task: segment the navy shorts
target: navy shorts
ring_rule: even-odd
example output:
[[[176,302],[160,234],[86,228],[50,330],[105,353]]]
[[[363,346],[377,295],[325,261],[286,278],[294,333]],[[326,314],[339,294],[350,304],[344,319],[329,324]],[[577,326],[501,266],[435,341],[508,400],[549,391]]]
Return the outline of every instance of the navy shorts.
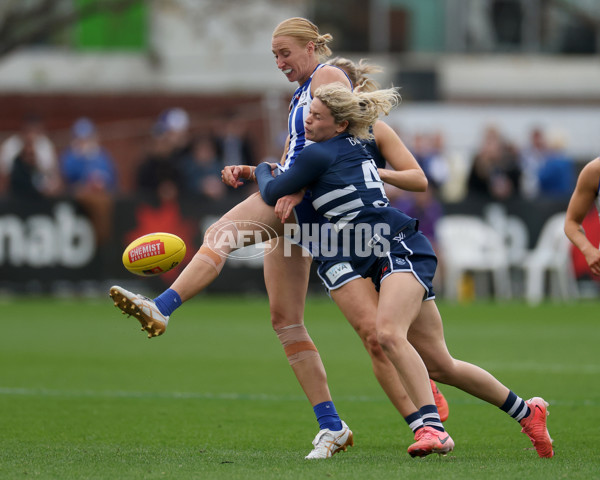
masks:
[[[414,231],[405,235],[403,239],[401,235],[396,237],[392,240],[390,250],[386,256],[378,258],[371,270],[372,275],[370,275],[378,291],[382,281],[393,273],[402,272],[411,272],[426,290],[423,300],[429,300],[435,298],[435,294],[433,288],[433,280],[437,266],[437,258],[430,242],[422,232],[418,231]]]
[[[320,261],[318,262],[317,273],[328,292],[336,289],[357,278],[361,278],[360,274],[356,272],[349,261],[341,261],[338,259],[331,259],[333,260]]]
[[[431,244],[425,235],[419,231],[415,230],[399,235],[391,241],[391,247],[387,255],[379,258],[370,269],[369,273],[378,291],[381,283],[390,274],[400,272],[411,272],[426,290],[424,300],[435,299],[435,295],[432,282],[437,268],[437,258]],[[317,272],[328,292],[336,289],[361,276],[353,267],[351,261],[340,261],[340,258],[331,260],[319,261]]]

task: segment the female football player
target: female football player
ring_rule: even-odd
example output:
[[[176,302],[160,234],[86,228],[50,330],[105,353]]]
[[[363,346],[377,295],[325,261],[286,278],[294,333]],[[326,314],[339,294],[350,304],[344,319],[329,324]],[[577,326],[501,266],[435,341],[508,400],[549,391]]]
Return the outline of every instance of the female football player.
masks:
[[[307,458],[326,458],[353,443],[352,433],[340,419],[331,400],[325,370],[317,350],[304,326],[303,315],[309,275],[311,258],[303,253],[299,246],[291,246],[287,256],[281,241],[264,258],[265,282],[269,296],[272,323],[297,378],[314,409],[321,429]],[[236,247],[218,240],[228,235],[237,239],[240,228],[251,229],[259,222],[271,227],[276,235],[283,235],[283,226],[271,208],[265,204],[259,194],[255,194],[227,213],[206,234],[203,245],[170,288],[153,301],[117,286],[111,288],[111,296],[123,311],[134,314],[151,337],[162,334],[174,309],[209,285],[218,275],[228,254]],[[273,33],[272,48],[278,67],[290,81],[299,83],[291,103],[289,119],[289,136],[285,156],[279,168],[284,171],[290,167],[307,142],[304,135],[304,121],[316,87],[339,80],[350,90],[351,86],[347,76],[338,68],[320,63],[320,59],[332,54],[326,44],[333,38],[328,34],[320,35],[316,26],[306,19],[292,18],[281,23]],[[389,395],[394,395],[393,401],[415,431],[421,424],[409,418],[416,410],[397,381],[396,387],[384,388]],[[316,215],[309,201],[295,208],[296,222],[307,223]],[[404,160],[404,167],[419,176],[422,172],[412,158],[413,164]],[[247,165],[239,172],[246,178],[253,173]],[[240,247],[244,242],[240,239],[232,243]]]
[[[417,431],[414,443],[407,449],[410,456],[423,456],[433,453],[447,453],[453,449],[454,443],[441,423],[428,380],[428,372],[441,381],[497,406],[521,423],[522,430],[531,440],[539,456],[548,458],[554,455],[551,439],[546,427],[547,403],[540,396],[525,401],[480,367],[453,358],[448,351],[443,334],[442,319],[435,303],[432,284],[437,262],[434,251],[426,237],[417,229],[418,221],[391,207],[373,175],[373,161],[356,139],[372,137],[369,128],[381,113],[387,114],[397,101],[397,92],[393,89],[364,93],[353,93],[340,84],[323,85],[316,90],[305,125],[306,137],[315,143],[306,147],[289,170],[276,176],[271,175],[274,165],[263,163],[255,171],[261,194],[267,203],[274,205],[279,198],[306,187],[310,188],[314,209],[333,226],[339,240],[338,245],[351,260],[352,267],[364,277],[370,277],[379,291],[376,319],[377,340],[396,369],[413,403],[417,406],[425,427]]]
[[[353,270],[346,259],[322,258],[318,260],[318,273],[330,295],[350,323],[359,335],[370,356],[374,373],[378,381],[396,408],[415,432],[423,426],[415,416],[416,409],[408,397],[393,366],[376,340],[375,327],[375,314],[377,303],[377,293],[371,281],[363,278]],[[373,127],[374,138],[363,143],[375,161],[381,179],[385,182],[407,191],[424,191],[427,187],[427,178],[413,156],[392,128],[379,119]],[[336,57],[326,63],[344,69],[355,88],[361,91],[374,91],[379,86],[369,77],[382,69],[362,61],[355,63],[346,58]],[[283,222],[293,213],[293,208],[304,199],[303,191],[298,194],[286,196],[278,200],[274,210]],[[245,166],[227,166],[222,173],[225,183],[235,188],[243,183],[239,180]],[[449,409],[446,400],[432,380],[431,385],[442,422],[448,418]],[[386,164],[390,164],[393,170],[386,169]]]

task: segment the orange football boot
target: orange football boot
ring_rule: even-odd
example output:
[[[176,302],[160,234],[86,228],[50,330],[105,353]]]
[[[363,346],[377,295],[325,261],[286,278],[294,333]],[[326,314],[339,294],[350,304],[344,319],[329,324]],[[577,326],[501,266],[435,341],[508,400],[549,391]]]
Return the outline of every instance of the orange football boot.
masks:
[[[543,398],[535,397],[526,401],[531,413],[520,421],[522,428],[521,432],[526,434],[530,439],[540,458],[550,458],[554,456],[554,453],[552,445],[553,441],[548,433],[546,422],[548,413],[547,408],[549,404]]]
[[[438,388],[435,382],[430,379],[430,382],[435,402],[441,421],[444,422],[446,421],[449,415],[449,408],[448,403],[444,396]]]
[[[441,432],[431,427],[426,426],[419,429],[415,434],[415,438],[416,442],[410,446],[407,451],[413,457],[423,457],[432,453],[436,453],[444,455],[453,450],[455,445],[454,442],[447,432]]]

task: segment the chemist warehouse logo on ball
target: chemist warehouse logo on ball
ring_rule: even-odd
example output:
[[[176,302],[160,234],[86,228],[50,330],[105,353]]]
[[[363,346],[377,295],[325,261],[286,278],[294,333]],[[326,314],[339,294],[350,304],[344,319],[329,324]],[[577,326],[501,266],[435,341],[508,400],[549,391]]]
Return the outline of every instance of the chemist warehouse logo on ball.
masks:
[[[326,258],[333,258],[338,256],[351,257],[385,256],[391,247],[385,237],[390,235],[390,226],[386,224],[350,224],[338,232],[331,224],[284,224],[279,232],[269,225],[254,221],[237,221],[221,220],[209,228],[205,234],[204,245],[220,257],[241,260],[255,259],[271,253],[281,240],[283,242],[284,256],[291,256],[293,244],[301,244],[304,256],[320,256]]]
[[[165,253],[165,247],[164,243],[160,240],[157,240],[149,242],[143,243],[134,248],[130,251],[128,255],[130,263],[133,263],[140,260],[147,258],[166,254]]]

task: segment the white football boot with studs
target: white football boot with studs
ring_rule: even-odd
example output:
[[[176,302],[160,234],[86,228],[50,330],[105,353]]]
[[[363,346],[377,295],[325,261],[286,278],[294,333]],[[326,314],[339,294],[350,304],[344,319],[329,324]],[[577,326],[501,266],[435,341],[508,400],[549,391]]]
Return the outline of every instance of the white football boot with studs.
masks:
[[[146,331],[149,339],[150,338],[164,334],[168,324],[169,317],[161,314],[153,300],[138,294],[135,294],[119,286],[114,286],[110,288],[109,296],[113,299],[115,306],[122,310],[122,314],[132,315],[139,321],[142,326],[142,331]]]

